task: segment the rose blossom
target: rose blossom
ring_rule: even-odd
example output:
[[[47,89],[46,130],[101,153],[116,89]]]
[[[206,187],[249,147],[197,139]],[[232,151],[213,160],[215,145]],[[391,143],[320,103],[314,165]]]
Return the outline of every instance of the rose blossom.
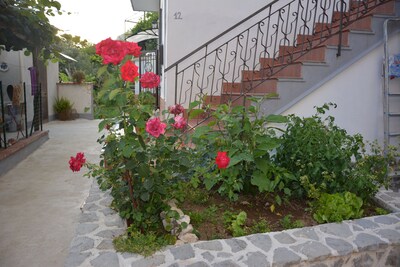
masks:
[[[230,160],[230,159],[227,154],[227,152],[217,152],[217,156],[215,160],[216,163],[219,169],[224,169],[228,167]]]
[[[77,157],[70,157],[69,163],[70,165],[70,169],[74,172],[80,171],[81,168],[86,161],[86,159],[84,157],[84,153],[78,152],[76,156]]]
[[[153,88],[158,87],[158,86],[160,83],[160,77],[154,73],[152,72],[147,72],[143,74],[140,80],[142,88]]]
[[[184,107],[182,105],[178,104],[171,106],[168,108],[169,113],[176,115],[179,115],[183,113],[184,111]]]
[[[135,82],[135,78],[139,76],[138,69],[138,68],[132,61],[128,60],[121,68],[121,76],[124,81],[126,81]]]
[[[146,131],[151,135],[157,138],[161,135],[159,134],[164,134],[165,132],[166,124],[161,122],[159,118],[151,118],[153,119],[149,119],[146,123]]]
[[[125,42],[125,46],[126,52],[128,55],[133,55],[135,57],[139,57],[141,54],[141,49],[142,49],[137,43],[133,42]]]
[[[111,63],[115,65],[119,64],[123,59],[125,56],[127,51],[126,50],[124,43],[120,41],[115,41],[110,38],[107,38],[96,45],[96,54],[102,56],[103,60],[103,64],[107,64]]]
[[[173,125],[174,128],[179,129],[183,129],[186,125],[186,120],[181,116],[177,116],[174,118],[175,122]]]

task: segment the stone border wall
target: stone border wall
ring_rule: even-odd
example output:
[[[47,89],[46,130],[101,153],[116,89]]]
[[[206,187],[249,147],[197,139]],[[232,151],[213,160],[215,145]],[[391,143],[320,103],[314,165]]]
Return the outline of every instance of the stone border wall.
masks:
[[[393,213],[388,215],[371,217],[348,221],[341,223],[334,223],[270,233],[253,235],[231,239],[206,241],[178,246],[170,246],[148,258],[138,255],[126,253],[117,253],[113,248],[112,239],[124,232],[125,224],[115,212],[108,207],[112,200],[109,194],[99,191],[96,181],[94,182],[82,211],[75,237],[70,245],[70,252],[65,264],[66,267],[79,266],[107,267],[128,266],[136,267],[159,266],[167,266],[171,267],[186,266],[198,267],[205,266],[221,267],[226,266],[309,266],[319,267],[338,266],[400,266],[400,212]]]

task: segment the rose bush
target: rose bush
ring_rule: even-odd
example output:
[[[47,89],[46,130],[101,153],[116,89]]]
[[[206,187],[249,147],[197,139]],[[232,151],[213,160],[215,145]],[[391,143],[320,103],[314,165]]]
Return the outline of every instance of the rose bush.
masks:
[[[186,124],[184,117],[176,118],[174,114],[169,113],[159,114],[155,109],[155,99],[151,88],[157,88],[160,82],[160,78],[156,74],[148,72],[141,75],[141,86],[148,89],[136,95],[132,89],[132,83],[138,80],[139,75],[137,66],[131,61],[132,57],[140,55],[140,48],[134,43],[113,40],[109,38],[96,45],[96,51],[103,59],[104,66],[99,70],[98,77],[105,82],[99,90],[96,99],[97,107],[95,111],[97,117],[102,119],[99,125],[99,131],[106,131],[98,140],[103,146],[100,165],[85,163],[89,169],[88,176],[95,177],[103,190],[110,189],[113,200],[112,206],[119,211],[120,216],[127,220],[131,231],[154,231],[159,232],[162,227],[160,216],[161,211],[168,211],[169,207],[166,203],[169,199],[169,188],[179,180],[185,179],[185,175],[191,167],[189,148],[183,144],[186,139],[181,130]],[[82,159],[71,159],[71,169],[78,171],[82,165]]]

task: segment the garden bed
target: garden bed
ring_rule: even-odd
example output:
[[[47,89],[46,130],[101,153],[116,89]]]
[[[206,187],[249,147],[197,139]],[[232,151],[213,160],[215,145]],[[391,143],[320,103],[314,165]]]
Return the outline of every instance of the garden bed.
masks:
[[[233,217],[234,220],[240,212],[245,212],[247,218],[242,227],[243,234],[250,234],[280,231],[295,228],[314,226],[319,224],[313,217],[313,213],[307,201],[303,199],[293,199],[289,201],[284,201],[281,206],[276,206],[274,212],[271,211],[271,206],[274,202],[273,198],[262,194],[254,195],[241,195],[237,201],[233,202],[215,193],[211,193],[204,190],[195,190],[191,189],[185,201],[178,205],[184,213],[189,215],[196,234],[200,240],[227,239],[233,237],[231,226]],[[363,205],[364,212],[362,217],[366,217],[385,214],[390,212],[383,209],[371,200],[370,202]]]

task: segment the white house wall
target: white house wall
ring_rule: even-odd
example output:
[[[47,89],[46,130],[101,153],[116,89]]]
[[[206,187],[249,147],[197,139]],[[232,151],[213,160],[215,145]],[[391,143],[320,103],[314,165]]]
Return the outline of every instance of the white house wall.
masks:
[[[169,0],[163,2],[162,7],[165,11],[165,32],[163,33],[165,37],[164,42],[164,67],[167,67],[184,56],[203,44],[262,7],[268,4],[268,1],[254,0],[224,0],[220,1],[210,0],[205,0],[201,1],[195,0]],[[164,84],[170,88],[167,93],[162,91],[162,97],[167,101],[167,105],[173,104],[174,100],[174,86],[171,81],[174,70],[170,70],[165,76]]]
[[[309,116],[315,113],[314,106],[320,106],[326,103],[331,102],[336,103],[338,107],[330,111],[329,115],[335,116],[337,125],[347,130],[351,134],[361,133],[366,140],[372,141],[377,140],[382,144],[383,142],[383,87],[382,66],[384,54],[383,44],[370,53],[369,55],[361,59],[339,75],[335,77],[318,89],[284,112],[282,114],[295,114],[299,116]],[[400,53],[400,36],[398,35],[390,39],[389,46],[391,55]],[[400,92],[400,81],[398,79],[390,81],[390,87],[396,92]],[[397,104],[397,112],[400,106]]]

